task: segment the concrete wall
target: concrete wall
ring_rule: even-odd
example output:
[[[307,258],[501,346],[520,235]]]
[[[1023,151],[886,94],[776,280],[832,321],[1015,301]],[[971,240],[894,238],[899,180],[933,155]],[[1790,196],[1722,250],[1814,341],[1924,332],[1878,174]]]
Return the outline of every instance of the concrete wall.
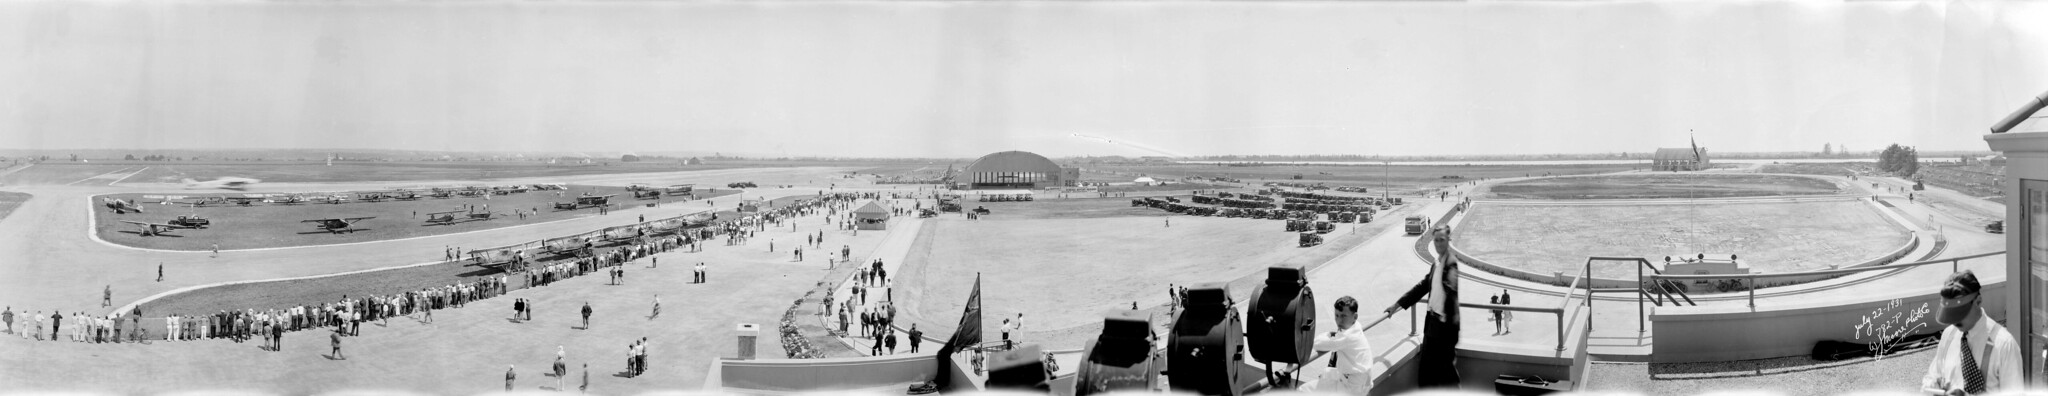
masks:
[[[1457,353],[1457,365],[1461,380],[1460,389],[1489,393],[1494,392],[1494,382],[1498,375],[1540,376],[1546,379],[1578,381],[1590,359],[1585,358],[1583,325],[1570,332],[1567,337],[1579,341],[1568,345],[1567,351],[1557,352],[1554,344],[1535,346],[1487,342],[1469,338],[1462,340]],[[1418,370],[1415,366],[1419,336],[1409,341],[1404,341],[1382,354],[1380,358],[1388,362],[1387,368],[1376,377],[1370,395],[1378,396],[1403,394],[1417,390]]]
[[[1934,321],[1940,306],[1939,279],[1929,279],[1926,287],[1876,295],[1817,294],[1810,300],[1794,305],[1767,307],[1755,311],[1741,303],[1726,303],[1709,306],[1657,308],[1649,317],[1656,340],[1650,361],[1657,363],[1704,362],[1771,358],[1810,355],[1816,342],[1828,340],[1870,343],[1875,339],[1868,335],[1859,336],[1858,325],[1864,325],[1866,316],[1875,325],[1890,324],[1892,329],[1907,328],[1910,335],[1938,332],[1942,326]],[[1982,277],[1984,309],[1995,319],[2004,322],[2006,301],[2006,283],[2002,275]],[[1916,319],[1912,311],[1924,305],[1930,311]],[[1904,313],[1904,318],[1892,320],[1892,313]]]
[[[826,390],[873,390],[884,391],[917,382],[932,380],[939,367],[933,352],[869,357],[815,359],[717,360],[715,371],[719,390],[749,393],[772,392],[796,392]],[[955,363],[954,383],[977,384],[981,382],[970,373],[960,373]]]

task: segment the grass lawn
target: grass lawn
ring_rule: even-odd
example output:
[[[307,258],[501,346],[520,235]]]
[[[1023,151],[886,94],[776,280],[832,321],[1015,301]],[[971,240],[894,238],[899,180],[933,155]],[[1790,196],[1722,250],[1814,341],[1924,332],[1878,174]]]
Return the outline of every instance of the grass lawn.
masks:
[[[1201,183],[1175,183],[1149,186],[1139,185],[1107,186],[1100,187],[1098,191],[1111,193],[1122,192],[1170,191],[1185,191],[1215,189],[1235,189],[1240,187],[1233,185],[1209,184]]]
[[[1059,219],[1076,219],[1114,217],[1151,217],[1184,216],[1157,209],[1129,206],[1130,198],[1086,198],[1050,199],[1026,202],[980,202],[972,200],[969,196],[960,203],[964,210],[971,210],[978,207],[989,209],[992,213],[981,218],[988,220]],[[948,213],[940,218],[960,218],[965,216],[958,213]]]
[[[1756,271],[1780,273],[1825,269],[1829,265],[1846,265],[1883,254],[1903,244],[1911,235],[1864,202],[1803,202],[1681,205],[1591,205],[1587,206],[1475,205],[1461,225],[1460,249],[1495,264],[1547,274],[1553,271],[1572,272],[1583,266],[1588,256],[1644,257],[1659,262],[1665,255],[1703,254],[1736,254]],[[1595,277],[1624,279],[1635,276],[1635,269],[1617,265],[1594,268]]]
[[[33,196],[29,194],[16,192],[8,192],[0,191],[0,219],[5,219],[14,210],[20,206]]]
[[[1642,174],[1588,176],[1548,178],[1508,182],[1491,186],[1487,197],[1499,199],[1632,199],[1655,198],[1715,198],[1761,196],[1836,194],[1843,189],[1829,181],[1807,177],[1759,174],[1647,173]]]
[[[1120,172],[1178,179],[1185,176],[1235,178],[1254,185],[1269,181],[1312,184],[1325,183],[1331,186],[1351,186],[1366,187],[1377,193],[1383,182],[1397,194],[1411,194],[1462,182],[1487,178],[1608,173],[1640,169],[1643,165],[1612,164],[1596,165],[1409,165],[1384,166],[1380,165],[1285,165],[1233,166],[1186,164],[1182,165],[1112,165],[1092,166],[1090,170]],[[1135,176],[1118,175],[1119,181],[1128,181]],[[1290,179],[1301,174],[1302,180]],[[1459,179],[1444,179],[1454,175]]]
[[[199,207],[148,204],[176,195],[146,194],[115,194],[93,198],[95,231],[102,239],[112,243],[145,248],[194,251],[207,250],[216,242],[223,250],[335,244],[397,239],[456,233],[538,223],[598,214],[596,207],[564,211],[552,209],[551,202],[571,200],[585,191],[598,195],[619,194],[612,198],[613,211],[656,201],[636,199],[622,188],[571,185],[562,198],[553,191],[535,191],[496,196],[487,199],[470,197],[440,198],[423,197],[412,201],[388,200],[380,202],[351,201],[339,204],[309,203],[290,205],[258,203],[245,207],[230,204]],[[196,214],[211,220],[212,225],[204,229],[180,229],[163,236],[146,237],[139,235],[137,227],[120,221],[164,223],[186,214]],[[503,216],[487,220],[468,220],[444,225],[425,221],[427,213],[461,210],[464,205],[472,205],[481,213],[487,204],[490,212]],[[376,218],[355,223],[356,232],[336,234],[321,230],[300,220],[372,216]],[[99,197],[110,197],[134,200],[144,208],[144,213],[115,214],[99,204]],[[698,190],[697,197],[708,199],[737,194],[739,189]],[[201,196],[240,196],[236,194],[209,194],[184,195],[186,201]],[[523,219],[513,214],[514,209],[531,212]],[[665,195],[659,200],[664,203],[683,202]]]

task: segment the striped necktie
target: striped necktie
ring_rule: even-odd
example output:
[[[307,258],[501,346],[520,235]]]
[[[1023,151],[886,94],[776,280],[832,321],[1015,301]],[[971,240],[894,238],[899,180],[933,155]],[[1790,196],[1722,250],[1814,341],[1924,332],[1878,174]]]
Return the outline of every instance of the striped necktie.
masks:
[[[1985,377],[1974,355],[1973,346],[1967,337],[1967,331],[1960,334],[1961,346],[1961,364],[1966,383],[1965,391],[1970,394],[1982,394],[1986,388]]]

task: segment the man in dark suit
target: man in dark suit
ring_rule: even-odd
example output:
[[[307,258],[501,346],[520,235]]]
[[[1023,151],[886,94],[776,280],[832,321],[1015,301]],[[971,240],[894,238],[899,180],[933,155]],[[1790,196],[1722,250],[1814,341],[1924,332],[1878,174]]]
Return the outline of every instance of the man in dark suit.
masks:
[[[1456,387],[1461,380],[1455,365],[1455,353],[1460,331],[1460,318],[1458,306],[1458,265],[1449,253],[1450,231],[1448,227],[1440,226],[1433,232],[1434,243],[1438,256],[1430,274],[1399,299],[1396,303],[1384,310],[1388,316],[1402,309],[1411,307],[1427,294],[1430,299],[1428,306],[1429,312],[1424,323],[1424,338],[1418,352],[1418,385],[1423,388],[1444,387]]]
[[[917,329],[916,324],[913,323],[912,327],[906,332],[907,339],[911,353],[915,353],[919,352],[919,347],[923,334],[924,333]]]

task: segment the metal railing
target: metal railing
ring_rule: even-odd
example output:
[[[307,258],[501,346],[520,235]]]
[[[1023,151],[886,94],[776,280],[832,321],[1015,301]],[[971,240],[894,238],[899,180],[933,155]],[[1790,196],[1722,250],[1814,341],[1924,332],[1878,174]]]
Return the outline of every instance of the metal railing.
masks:
[[[1587,313],[1586,329],[1589,334],[1592,330],[1590,317],[1591,287],[1579,287],[1580,280],[1574,280],[1558,306],[1554,308],[1546,308],[1478,303],[1459,303],[1460,308],[1468,308],[1522,312],[1547,313],[1554,315],[1556,325],[1555,329],[1557,341],[1555,351],[1561,352],[1565,351],[1566,337],[1565,324],[1573,318],[1578,318],[1581,313]],[[1309,363],[1328,357],[1330,351],[1317,351],[1304,364],[1295,366],[1283,371],[1285,377],[1299,381],[1299,371]],[[1419,310],[1410,308],[1410,330],[1409,337],[1418,336]],[[1360,331],[1368,331],[1392,318],[1394,314],[1387,314],[1363,326]],[[1566,307],[1573,305],[1572,300],[1579,290],[1586,290],[1586,295],[1581,297],[1580,304],[1567,313]],[[1421,298],[1414,304],[1418,305],[1427,304],[1429,298]],[[1266,387],[1271,387],[1270,378],[1260,382]]]
[[[1662,272],[1643,257],[1624,257],[1592,256],[1587,259],[1581,278],[1590,279],[1592,264],[1597,261],[1616,261],[1633,263],[1638,275],[1638,282],[1635,288],[1603,289],[1595,289],[1588,279],[1589,301],[1591,292],[1631,292],[1637,295],[1639,333],[1647,333],[1645,300],[1660,307],[1667,301],[1674,305],[1680,304],[1697,305],[1682,288],[1674,287],[1669,280],[1650,280],[1648,286],[1644,284],[1645,275],[1643,271],[1647,269],[1654,275],[1661,276]],[[1651,294],[1651,286],[1655,287],[1656,295]]]
[[[1843,275],[1875,271],[1903,270],[1922,266],[1946,263],[1951,264],[1951,272],[1958,272],[1961,261],[2005,254],[2005,250],[1964,256],[1907,263],[1882,265],[1859,268],[1783,273],[1761,274],[1677,275],[1656,274],[1644,277],[1655,281],[1674,280],[1678,281],[1699,280],[1744,279],[1747,283],[1749,308],[1754,308],[1757,288],[1756,279],[1764,279]]]

